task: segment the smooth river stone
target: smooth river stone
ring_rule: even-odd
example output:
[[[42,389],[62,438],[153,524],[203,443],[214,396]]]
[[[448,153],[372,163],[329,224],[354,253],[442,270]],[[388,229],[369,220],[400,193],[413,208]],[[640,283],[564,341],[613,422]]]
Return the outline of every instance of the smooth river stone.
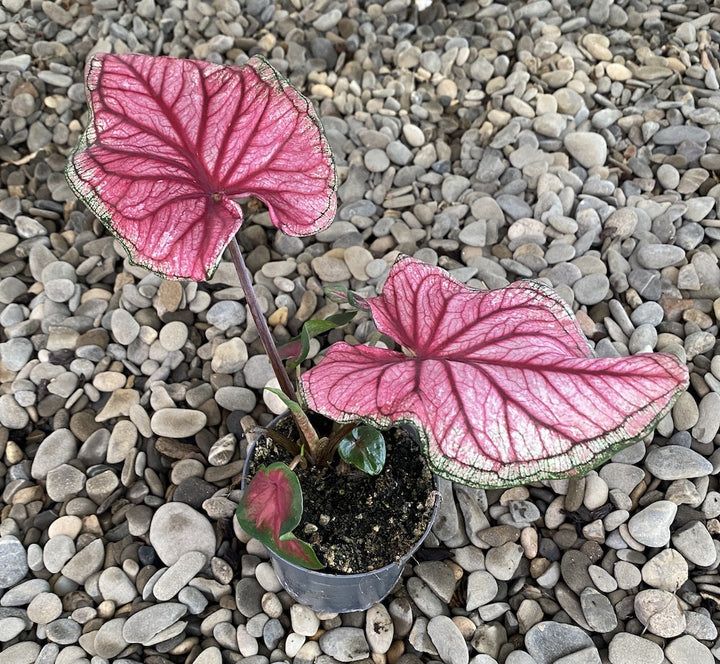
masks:
[[[185,503],[171,502],[160,506],[155,513],[150,526],[149,539],[157,554],[165,565],[170,566],[177,562],[183,554],[193,551],[197,551],[205,555],[208,560],[215,555],[215,548],[216,538],[214,528],[207,518]]]
[[[670,539],[670,527],[677,512],[677,505],[669,501],[663,500],[653,503],[631,517],[628,523],[628,529],[632,537],[638,542],[646,546],[658,548],[666,545]]]
[[[21,542],[13,535],[0,536],[0,588],[10,588],[18,584],[28,572],[27,555],[26,551]]]
[[[164,408],[153,414],[150,423],[151,428],[154,434],[171,438],[182,438],[192,436],[198,433],[205,425],[207,421],[207,416],[201,411],[189,409],[171,408]]]
[[[714,465],[704,457],[693,450],[679,445],[668,445],[663,447],[654,447],[648,452],[645,463],[648,470],[657,478],[663,480],[672,480],[694,478],[712,474]]]
[[[157,635],[174,624],[188,611],[184,604],[166,602],[145,608],[129,617],[122,628],[122,636],[127,643],[140,643],[144,645],[152,644]]]
[[[604,165],[607,157],[607,145],[603,137],[599,134],[591,132],[576,132],[565,135],[564,144],[569,153],[579,164],[585,168],[590,168]]]

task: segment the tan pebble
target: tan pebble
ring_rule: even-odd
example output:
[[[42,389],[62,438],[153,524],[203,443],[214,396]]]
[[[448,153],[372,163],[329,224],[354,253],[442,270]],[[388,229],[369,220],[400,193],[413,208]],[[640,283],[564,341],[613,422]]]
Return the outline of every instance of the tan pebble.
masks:
[[[323,84],[313,84],[310,91],[312,96],[317,97],[323,99],[329,99],[333,98],[333,90],[330,86]]]
[[[543,575],[547,571],[550,566],[550,561],[544,558],[535,558],[530,561],[530,565],[529,567],[531,576],[536,579]]]
[[[452,618],[452,620],[458,628],[464,639],[468,641],[473,637],[476,630],[476,626],[468,617],[464,616],[456,616]]]
[[[546,510],[544,517],[546,527],[550,529],[555,529],[565,522],[565,515],[563,511],[564,505],[564,496],[557,496],[550,504]]]
[[[527,500],[529,497],[529,492],[527,488],[523,486],[518,486],[507,490],[502,494],[499,501],[501,505],[506,506],[510,501],[517,500]]]
[[[395,640],[391,645],[386,655],[388,664],[395,664],[402,656],[405,652],[405,646],[404,641],[400,640]]]
[[[447,97],[451,99],[451,100],[457,98],[458,89],[457,85],[452,79],[446,78],[441,81],[437,86],[436,90],[438,97]]]
[[[273,327],[280,325],[284,326],[287,325],[288,319],[289,309],[285,306],[281,306],[268,317],[268,324]]]
[[[712,318],[700,310],[692,308],[693,309],[686,309],[682,315],[683,320],[697,324],[702,330],[708,329],[713,323]]]
[[[114,616],[116,607],[115,603],[111,600],[104,600],[97,606],[98,617],[105,619],[111,618]]]
[[[42,501],[46,497],[42,486],[31,486],[18,490],[12,497],[12,505],[26,505],[34,501]]]
[[[584,526],[582,530],[584,536],[587,540],[602,543],[605,541],[605,533],[602,520],[598,519]]]
[[[612,53],[608,47],[610,43],[609,39],[603,35],[591,33],[584,36],[582,40],[582,45],[592,56],[598,60],[607,61],[611,60],[613,56]]]
[[[524,551],[525,558],[533,559],[537,556],[538,548],[538,534],[534,527],[526,527],[522,529],[520,537],[520,543]]]
[[[92,382],[93,386],[101,392],[113,392],[126,386],[126,378],[122,372],[106,371],[98,373],[94,376]]]
[[[112,297],[112,293],[107,290],[99,288],[92,288],[82,294],[80,300],[81,303],[85,303],[92,300],[97,299],[108,301]]]
[[[461,566],[454,562],[449,560],[444,563],[452,570],[455,580],[458,581],[463,577],[464,571]]]
[[[14,465],[21,462],[24,456],[23,450],[13,441],[8,441],[6,445],[5,452],[5,457],[8,465]]]
[[[294,318],[300,322],[305,322],[312,316],[317,306],[317,296],[313,291],[307,290],[302,295],[300,304]]]
[[[66,535],[72,539],[74,539],[81,533],[83,522],[78,516],[70,515],[66,515],[60,517],[51,523],[48,529],[48,536],[51,538],[57,535]]]
[[[82,517],[83,524],[82,529],[82,533],[87,536],[88,541],[97,537],[101,537],[104,535],[104,531],[100,524],[98,517],[94,514]],[[78,544],[78,549],[82,548],[79,541]]]
[[[679,73],[683,73],[686,71],[687,67],[682,61],[677,58],[673,57],[667,57],[666,62],[667,66],[674,71]]]
[[[605,72],[610,79],[614,81],[625,81],[632,78],[632,72],[628,68],[621,64],[617,63],[610,63],[605,66]]]
[[[158,289],[155,300],[155,306],[159,315],[168,312],[173,312],[177,310],[181,303],[183,296],[183,289],[182,284],[176,281],[162,280]]]
[[[191,651],[199,641],[198,637],[186,637],[182,642],[167,652],[172,655],[184,655]]]

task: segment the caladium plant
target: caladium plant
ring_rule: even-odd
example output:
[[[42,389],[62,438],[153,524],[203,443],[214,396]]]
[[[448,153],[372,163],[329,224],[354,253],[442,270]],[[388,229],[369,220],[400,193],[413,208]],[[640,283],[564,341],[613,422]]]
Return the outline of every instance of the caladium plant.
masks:
[[[333,344],[322,361],[299,378],[300,395],[309,408],[343,425],[327,439],[317,436],[301,406],[265,320],[235,235],[244,220],[240,199],[255,196],[267,205],[271,221],[287,234],[312,235],[332,222],[336,208],[336,175],[331,151],[311,103],[262,58],[252,58],[241,68],[155,56],[99,54],[88,62],[86,80],[90,110],[87,128],[68,160],[66,175],[73,190],[123,244],[131,261],[169,278],[210,279],[227,246],[254,321],[301,436],[293,463],[328,463],[335,453],[369,473],[380,472],[384,459],[383,439],[376,429],[404,422],[415,426],[436,473],[475,486],[500,487],[583,472],[650,431],[688,382],[687,368],[672,355],[650,354],[596,360],[569,307],[550,289],[533,282],[521,282],[496,291],[481,292],[467,288],[440,269],[403,256],[392,269],[381,295],[367,300],[346,293],[346,304],[369,309],[379,330],[399,344],[401,350]],[[292,534],[302,511],[302,497],[295,472],[281,463],[258,469],[238,506],[237,517],[243,528],[281,556],[307,567],[321,566],[312,549]],[[327,321],[310,321],[286,354],[294,368],[303,362],[313,337],[348,321],[346,313]]]

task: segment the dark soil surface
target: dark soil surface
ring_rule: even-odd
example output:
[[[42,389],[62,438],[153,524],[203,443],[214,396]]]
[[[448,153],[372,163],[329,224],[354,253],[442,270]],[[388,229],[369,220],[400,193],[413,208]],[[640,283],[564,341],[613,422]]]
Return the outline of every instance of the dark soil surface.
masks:
[[[324,468],[295,468],[304,494],[304,509],[300,524],[294,531],[296,536],[310,543],[328,572],[349,574],[370,571],[394,562],[407,554],[427,529],[435,501],[435,481],[415,437],[403,428],[395,428],[385,432],[387,455],[383,471],[375,476],[368,475],[336,458],[334,465]],[[256,444],[252,468],[278,461],[289,462],[292,458],[288,452],[263,435]],[[290,418],[279,422],[278,430],[289,438],[298,437]]]

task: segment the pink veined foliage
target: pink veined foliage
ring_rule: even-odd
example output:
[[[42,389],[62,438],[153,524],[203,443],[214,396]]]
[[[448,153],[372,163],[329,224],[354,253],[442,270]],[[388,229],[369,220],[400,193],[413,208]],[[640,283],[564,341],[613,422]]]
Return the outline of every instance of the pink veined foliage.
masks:
[[[90,109],[89,124],[68,161],[65,174],[72,189],[124,245],[132,261],[171,278],[210,279],[227,244],[240,227],[244,217],[237,199],[255,196],[267,205],[272,222],[286,234],[308,236],[328,226],[336,212],[336,174],[332,154],[313,106],[263,58],[253,57],[244,66],[223,66],[200,61],[132,54],[97,54],[87,64],[86,83]]]
[[[281,535],[290,531],[296,524],[299,517],[297,506],[297,498],[293,494],[293,488],[282,469],[267,469],[256,474],[256,481],[250,483],[245,495],[246,511],[247,515],[255,524],[259,530],[268,531],[274,539],[279,539]]]
[[[688,383],[687,367],[672,355],[658,353],[596,359],[571,310],[553,290],[535,282],[519,282],[498,290],[476,291],[461,284],[444,271],[404,256],[395,263],[380,296],[366,300],[379,330],[397,342],[406,352],[343,343],[335,343],[320,362],[300,378],[300,391],[309,408],[340,422],[359,418],[382,428],[404,421],[416,427],[436,473],[472,486],[503,487],[584,472],[608,458],[613,452],[649,434]]]
[[[302,513],[302,494],[297,477],[289,467],[281,463],[276,463],[258,469],[244,492],[236,512],[239,523],[248,534],[254,537],[287,560],[307,568],[316,569],[322,567],[311,547],[305,542],[296,538],[291,532],[299,523]]]

